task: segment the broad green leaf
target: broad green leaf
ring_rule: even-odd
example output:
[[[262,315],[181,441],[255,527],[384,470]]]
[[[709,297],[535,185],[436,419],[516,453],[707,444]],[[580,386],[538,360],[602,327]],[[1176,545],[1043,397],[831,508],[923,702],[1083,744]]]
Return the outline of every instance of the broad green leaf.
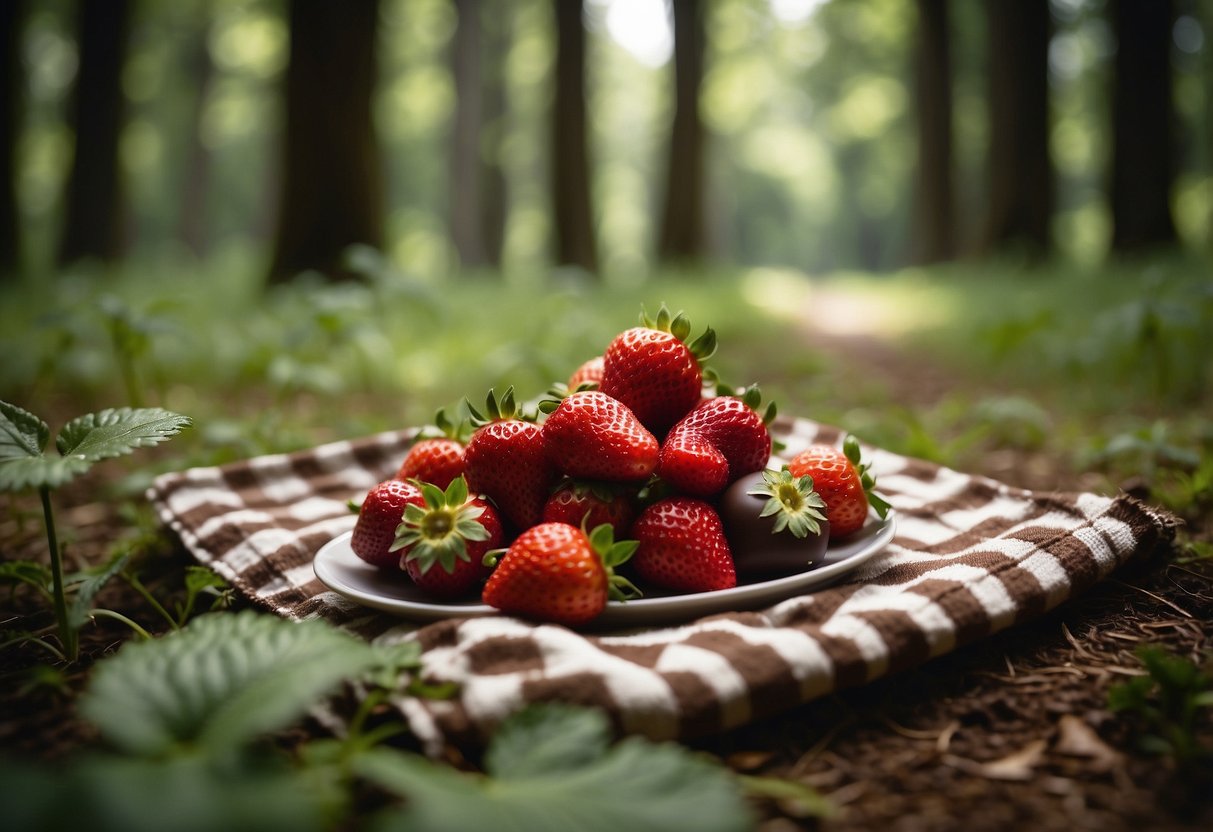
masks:
[[[0,400],[0,461],[16,458],[40,456],[48,441],[50,433],[48,425],[38,417],[21,408]]]
[[[491,775],[501,778],[515,778],[549,774],[589,763],[602,756],[607,750],[610,737],[610,725],[600,711],[553,704],[525,709],[502,724],[486,753],[485,768]]]
[[[182,630],[151,642],[127,643],[114,657],[99,664],[79,706],[82,714],[113,744],[128,752],[147,755],[164,755],[180,745],[195,746],[214,752],[241,746],[259,736],[288,726],[341,682],[376,666],[379,654],[368,645],[321,622],[294,623],[249,611],[237,614],[206,614]]]
[[[159,408],[117,408],[77,417],[65,425],[57,437],[56,446],[64,457],[77,456],[92,462],[129,453],[136,448],[154,445],[166,440],[191,423],[190,418]]]
[[[78,457],[40,456],[0,458],[0,492],[10,492],[44,488],[54,489],[68,482],[88,470],[92,463],[86,459]]]
[[[432,763],[422,758],[380,748],[358,757],[353,763],[357,773],[408,801],[402,810],[381,816],[375,829],[384,832],[423,830],[427,832],[462,832],[469,829],[492,829],[496,832],[620,832],[665,832],[672,829],[693,829],[697,832],[738,832],[752,828],[753,819],[736,782],[722,769],[674,744],[656,744],[634,737],[606,750],[598,745],[596,726],[567,723],[573,730],[568,745],[584,738],[596,751],[579,756],[570,748],[559,750],[559,739],[551,734],[558,722],[540,718],[532,723],[503,728],[510,750],[489,749],[495,766],[507,766],[496,778],[472,777]],[[525,733],[537,731],[534,743],[527,743]]]
[[[319,832],[329,827],[342,798],[335,784],[300,775],[271,760],[243,757],[222,764],[196,755],[154,761],[127,757],[93,755],[75,758],[54,768],[0,762],[0,797],[5,807],[6,828],[37,830],[87,829],[91,832],[214,832],[218,830],[257,830],[261,832]]]

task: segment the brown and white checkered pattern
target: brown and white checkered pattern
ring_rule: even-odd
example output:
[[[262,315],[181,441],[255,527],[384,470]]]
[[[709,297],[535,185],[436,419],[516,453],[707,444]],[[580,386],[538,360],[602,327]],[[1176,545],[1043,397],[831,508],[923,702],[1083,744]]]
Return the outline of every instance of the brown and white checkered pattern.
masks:
[[[895,541],[841,585],[784,601],[764,610],[715,615],[681,626],[615,634],[585,633],[503,617],[453,619],[422,627],[356,606],[316,580],[311,563],[319,547],[355,524],[346,504],[395,472],[416,432],[402,431],[320,446],[309,451],[163,475],[148,492],[159,515],[200,562],[209,565],[254,602],[291,619],[319,617],[385,643],[414,638],[421,644],[426,679],[459,683],[459,695],[444,702],[402,696],[395,701],[420,739],[436,747],[443,739],[476,742],[510,713],[533,701],[557,700],[605,708],[621,730],[660,739],[714,733],[917,664],[1043,613],[1098,581],[1134,554],[1145,552],[1174,535],[1175,519],[1130,497],[1031,492],[872,448],[864,448],[882,493],[899,512]],[[813,442],[839,443],[840,431],[804,420],[781,420],[776,428],[791,455]]]

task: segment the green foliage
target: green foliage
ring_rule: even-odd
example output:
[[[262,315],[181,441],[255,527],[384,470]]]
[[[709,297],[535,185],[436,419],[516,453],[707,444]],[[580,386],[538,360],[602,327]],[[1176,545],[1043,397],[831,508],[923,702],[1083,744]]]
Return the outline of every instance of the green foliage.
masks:
[[[167,754],[182,746],[199,748],[212,755],[246,744],[258,735],[279,729],[298,719],[310,704],[342,681],[372,668],[380,658],[372,648],[319,622],[307,622],[285,627],[267,616],[246,612],[237,614],[201,616],[188,628],[153,642],[128,644],[112,659],[98,666],[80,703],[80,713],[100,727],[106,739],[126,752],[151,756]]]
[[[1172,757],[1179,766],[1213,763],[1213,749],[1201,744],[1196,730],[1203,711],[1213,708],[1213,677],[1208,670],[1184,658],[1170,654],[1156,647],[1143,647],[1136,652],[1147,673],[1112,687],[1108,694],[1108,705],[1111,711],[1133,715],[1142,722],[1139,744],[1144,752]]]
[[[654,744],[633,738],[609,746],[609,725],[601,713],[549,705],[517,715],[502,726],[486,753],[487,779],[463,775],[416,758],[381,750],[360,758],[354,766],[361,775],[409,801],[398,815],[384,817],[375,829],[383,831],[414,829],[441,832],[488,828],[512,832],[633,829],[657,832],[677,828],[724,832],[751,828],[752,818],[736,786],[722,770],[674,745]]]

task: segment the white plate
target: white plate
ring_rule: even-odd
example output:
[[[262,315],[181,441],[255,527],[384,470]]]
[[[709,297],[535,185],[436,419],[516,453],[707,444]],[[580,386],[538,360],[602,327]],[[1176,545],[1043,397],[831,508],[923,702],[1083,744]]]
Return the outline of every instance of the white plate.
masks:
[[[611,601],[593,626],[642,626],[687,622],[710,614],[759,608],[830,584],[856,569],[881,551],[894,537],[896,525],[895,512],[890,511],[884,522],[872,517],[864,528],[846,541],[831,544],[822,560],[804,572],[774,579],[740,585],[734,588],[701,593],[646,597],[624,602]],[[501,613],[493,608],[473,600],[450,603],[438,603],[428,599],[401,573],[380,570],[359,559],[350,548],[350,531],[328,542],[316,555],[313,568],[319,580],[332,590],[363,605],[417,621],[435,621],[455,617],[487,616]]]

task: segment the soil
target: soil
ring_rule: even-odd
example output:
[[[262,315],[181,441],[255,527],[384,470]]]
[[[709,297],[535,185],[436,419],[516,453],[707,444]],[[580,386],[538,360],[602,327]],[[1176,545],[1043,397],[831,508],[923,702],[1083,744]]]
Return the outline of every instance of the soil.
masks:
[[[821,818],[799,800],[756,798],[763,832],[810,828],[834,830],[1065,829],[1213,829],[1213,771],[1146,754],[1137,748],[1144,726],[1106,708],[1109,688],[1143,672],[1134,650],[1148,643],[1205,664],[1213,653],[1213,568],[1206,562],[1178,563],[1169,551],[1150,553],[1083,596],[1039,619],[890,678],[829,697],[694,745],[742,774],[790,779],[809,786],[825,797],[832,812]],[[63,691],[6,682],[0,689],[0,754],[58,760],[96,741],[93,732],[73,714],[73,696],[85,684],[90,663],[112,652],[132,632],[119,622],[100,619],[82,632],[83,659],[62,681]],[[131,523],[100,491],[105,486],[91,474],[55,495],[61,525],[72,530],[70,551],[81,563],[98,562]],[[907,396],[926,397],[950,384],[940,370],[905,360],[895,349],[874,340],[850,338],[843,353],[869,373],[880,373]],[[45,547],[38,501],[21,497],[0,504],[0,554],[5,559],[38,557]],[[176,543],[162,538],[145,556],[140,574],[157,599],[180,600],[189,557]],[[1028,488],[1048,482],[1079,488],[1085,484],[1049,460],[994,454],[982,472]],[[34,630],[52,624],[44,604],[23,591],[5,598],[2,628]],[[158,621],[158,613],[125,582],[113,581],[97,602],[146,625]],[[6,675],[47,659],[28,646],[0,649],[0,671]],[[1206,516],[1190,518],[1185,535],[1213,540],[1213,522]],[[1206,708],[1196,734],[1205,747],[1213,747],[1213,709]],[[840,343],[819,341],[820,348],[838,350]]]

